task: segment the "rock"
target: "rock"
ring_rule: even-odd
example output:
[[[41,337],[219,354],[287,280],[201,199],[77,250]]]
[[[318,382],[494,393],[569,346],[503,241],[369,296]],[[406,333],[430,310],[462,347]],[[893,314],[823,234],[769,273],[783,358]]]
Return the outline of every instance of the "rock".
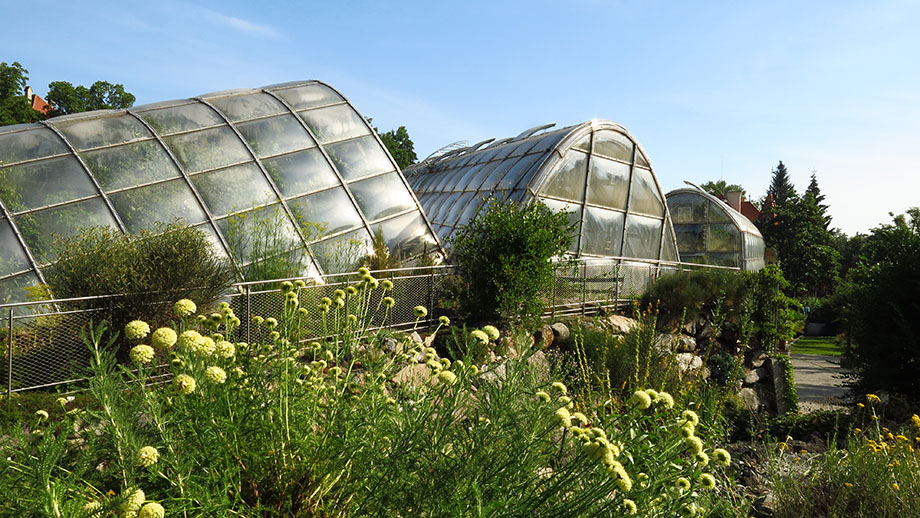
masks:
[[[541,329],[537,330],[534,336],[535,348],[542,350],[548,348],[554,343],[555,333],[552,327],[548,325],[544,325]]]
[[[772,491],[768,491],[754,501],[753,508],[756,516],[765,518],[774,516],[774,511],[775,501]]]
[[[750,368],[758,368],[763,367],[764,363],[768,357],[766,351],[757,349],[759,350],[754,350],[748,351],[745,357],[746,363],[752,367]]]
[[[682,333],[692,336],[695,336],[697,327],[695,320],[684,324],[681,328]]]
[[[408,365],[402,369],[394,376],[393,381],[397,384],[403,386],[421,386],[427,384],[433,384],[432,369],[422,362]]]
[[[433,333],[428,335],[423,338],[423,342],[426,347],[433,347],[433,344],[436,337],[436,334]]]
[[[657,334],[655,340],[655,349],[665,354],[676,351],[679,343],[679,338],[677,335],[669,334],[665,334]]]
[[[414,343],[420,344],[424,343],[423,339],[422,338],[417,331],[413,331],[410,336],[410,340]]]
[[[628,333],[638,326],[638,324],[636,320],[620,315],[612,315],[607,318],[607,322],[610,328],[611,333],[623,335]]]
[[[404,353],[404,347],[402,343],[393,338],[385,338],[382,343],[382,348],[384,352],[391,355]]]
[[[550,326],[554,334],[555,341],[564,342],[569,340],[571,335],[568,326],[561,322],[557,322]]]
[[[711,370],[707,366],[703,366],[700,372],[700,375],[701,379],[706,380],[710,378],[711,374]]]
[[[678,352],[692,352],[696,350],[697,346],[695,338],[689,336],[681,335],[679,337],[677,349]]]
[[[542,350],[532,355],[526,360],[533,374],[537,379],[549,382],[551,368],[548,360]]]
[[[741,389],[738,393],[739,397],[743,400],[746,406],[750,409],[755,411],[759,409],[761,405],[760,399],[756,391],[752,388],[747,387]]]
[[[685,373],[687,372],[694,371],[702,367],[702,359],[698,356],[692,353],[680,353],[674,356],[681,371]]]
[[[769,376],[769,372],[767,368],[763,367],[753,369],[745,373],[744,378],[744,382],[750,385],[758,383],[764,379]]]

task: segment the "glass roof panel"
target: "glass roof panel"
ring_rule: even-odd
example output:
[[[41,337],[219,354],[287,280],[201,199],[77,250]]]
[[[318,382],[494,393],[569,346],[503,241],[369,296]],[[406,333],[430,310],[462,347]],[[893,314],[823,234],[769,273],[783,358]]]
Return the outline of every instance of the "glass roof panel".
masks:
[[[191,173],[234,164],[253,159],[248,151],[233,131],[228,127],[221,127],[164,138],[167,145],[187,172]]]
[[[11,213],[68,201],[98,194],[97,190],[91,180],[74,156],[65,156],[0,169],[0,196]]]
[[[157,223],[171,223],[177,220],[181,220],[190,225],[200,223],[206,220],[206,216],[184,179],[178,179],[165,182],[114,193],[109,196],[111,203],[129,232],[136,232],[145,229],[153,228]]]
[[[154,128],[160,135],[164,135],[223,124],[226,122],[209,107],[201,103],[195,103],[175,107],[139,112],[138,115]]]
[[[548,175],[548,179],[540,189],[541,193],[554,197],[581,202],[584,198],[585,181],[587,176],[588,158],[587,154],[571,148],[562,159],[558,160],[552,171]]]
[[[0,218],[0,252],[0,276],[3,276],[30,268],[28,258],[17,238],[9,222],[4,218]]]
[[[348,272],[354,271],[368,254],[370,250],[370,237],[366,230],[360,229],[353,232],[332,238],[310,246],[314,256],[320,266],[326,274]]]
[[[161,145],[156,140],[148,140],[117,147],[81,152],[80,156],[104,190],[109,191],[180,176],[180,172]]]
[[[708,246],[708,251],[741,251],[741,241],[740,232],[734,224],[730,223],[715,223],[710,225],[710,236]]]
[[[267,246],[272,250],[290,250],[303,245],[295,228],[279,203],[243,213],[233,215],[217,221],[217,225],[227,242],[233,256],[239,263],[246,263],[260,258],[253,256],[255,251],[264,250]]]
[[[21,131],[0,135],[0,165],[70,152],[64,142],[49,128],[37,128],[24,131]]]
[[[257,165],[253,163],[249,163],[195,175],[190,178],[211,213],[216,218],[232,212],[247,210],[253,207],[278,201],[267,180]]]
[[[707,222],[706,215],[708,200],[698,195],[690,193],[681,193],[672,195],[667,197],[667,204],[672,220],[675,224],[694,223],[703,223]]]
[[[217,108],[230,120],[236,122],[283,113],[289,113],[288,109],[276,99],[268,94],[259,93],[241,96],[207,99],[208,102]]]
[[[413,199],[397,173],[394,172],[349,184],[349,188],[352,192],[362,213],[369,222],[416,207]]]
[[[584,208],[582,253],[589,254],[611,256],[621,256],[620,249],[623,235],[624,213],[587,206]]]
[[[609,158],[620,160],[628,163],[632,163],[633,149],[633,144],[631,140],[623,134],[612,131],[599,131],[595,134],[594,147],[594,153]]]
[[[56,239],[69,237],[77,233],[82,229],[89,226],[105,226],[116,228],[117,224],[108,208],[102,199],[97,197],[87,200],[17,216],[13,218],[31,252],[39,263],[52,262],[56,257],[54,246]]]
[[[729,252],[711,252],[707,254],[707,263],[713,265],[731,267],[739,267],[741,264],[740,254],[736,252],[733,253]]]
[[[388,171],[392,171],[395,167],[387,156],[382,147],[371,135],[362,138],[325,146],[329,156],[344,179],[350,180]]]
[[[39,281],[38,277],[32,272],[0,280],[0,304],[8,303],[23,302],[28,301],[30,293],[25,288],[38,285]]]
[[[679,257],[677,248],[675,248],[674,241],[670,237],[670,232],[666,231],[663,245],[662,250],[662,255],[661,259],[667,261],[671,261],[675,262],[679,261]]]
[[[638,213],[646,215],[661,217],[664,215],[664,204],[651,171],[639,168],[634,168],[633,173],[632,185],[630,191],[630,196],[629,211],[632,213]]]
[[[302,151],[263,160],[264,167],[284,197],[291,197],[341,184],[332,168],[317,147]]]
[[[478,193],[472,192],[467,192],[460,195],[452,205],[443,220],[444,223],[450,225],[455,226],[460,223],[466,223],[466,221],[458,221],[458,219],[469,205],[473,198],[478,196]]]
[[[288,205],[295,218],[309,241],[327,235],[359,227],[363,224],[358,213],[343,187],[338,187],[288,201]]]
[[[428,229],[420,212],[416,211],[377,223],[371,228],[375,233],[380,230],[392,255],[397,256],[413,256],[425,252],[432,252],[437,251],[437,246]]]
[[[303,149],[315,146],[314,141],[292,114],[275,117],[237,124],[237,129],[253,150],[260,158]]]
[[[484,191],[491,191],[495,189],[504,177],[508,174],[511,169],[518,165],[521,159],[520,157],[510,157],[502,161],[482,183],[479,187],[479,190]]]
[[[497,188],[504,190],[511,189],[520,184],[526,185],[536,172],[542,165],[542,160],[546,155],[539,153],[525,156],[502,178]]]
[[[680,224],[674,226],[679,249],[683,252],[704,252],[706,249],[706,224]]]
[[[620,210],[625,210],[629,188],[629,180],[630,166],[616,161],[593,155],[590,160],[590,173],[587,202],[589,203]]]
[[[709,211],[710,222],[717,223],[727,223],[734,222],[728,213],[728,208],[720,202],[714,201],[710,201]]]
[[[330,88],[324,85],[318,83],[300,87],[276,90],[272,91],[282,98],[295,110],[312,108],[343,102],[343,98]]]
[[[626,238],[624,250],[624,256],[637,258],[658,259],[660,246],[662,222],[661,220],[646,217],[633,214],[627,216]]]
[[[639,167],[649,168],[650,169],[651,167],[647,159],[641,150],[637,150],[636,157],[636,162]]]
[[[370,134],[370,131],[362,117],[357,114],[348,104],[337,105],[300,112],[299,114],[315,136],[323,144]]]
[[[574,225],[574,231],[571,242],[567,250],[577,254],[578,250],[578,237],[580,230],[580,225],[582,218],[582,206],[578,204],[569,203],[562,201],[545,198],[540,198],[541,203],[542,202],[555,213],[562,212],[566,212],[569,223]]]
[[[132,116],[128,115],[53,123],[65,136],[70,143],[78,150],[83,150],[103,146],[125,143],[140,139],[151,138],[151,134],[144,125]]]

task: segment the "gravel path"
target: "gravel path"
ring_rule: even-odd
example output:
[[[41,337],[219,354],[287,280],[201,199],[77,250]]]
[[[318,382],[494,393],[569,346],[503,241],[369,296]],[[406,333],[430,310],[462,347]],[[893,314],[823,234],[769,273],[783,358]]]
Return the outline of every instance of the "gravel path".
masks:
[[[847,388],[843,386],[846,370],[840,367],[838,356],[809,355],[793,353],[789,355],[793,365],[793,372],[799,400],[800,411],[805,413],[817,410],[842,408],[846,406],[843,399],[847,392]]]

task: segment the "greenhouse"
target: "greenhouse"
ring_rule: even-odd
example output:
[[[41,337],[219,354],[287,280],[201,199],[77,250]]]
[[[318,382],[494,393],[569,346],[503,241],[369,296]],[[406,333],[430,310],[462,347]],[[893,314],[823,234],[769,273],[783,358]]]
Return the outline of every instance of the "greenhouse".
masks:
[[[688,262],[740,268],[744,270],[755,271],[765,267],[765,247],[762,235],[753,223],[746,217],[726,203],[693,184],[688,183],[691,187],[674,190],[667,194],[667,201],[677,238],[678,248],[682,262]]]
[[[219,252],[231,258],[242,273],[253,258],[253,236],[267,233],[284,248],[305,250],[302,275],[315,276],[353,270],[357,262],[368,254],[373,236],[380,235],[392,252],[410,260],[424,255],[440,257],[440,247],[403,175],[368,123],[341,94],[319,81],[305,81],[209,94],[190,99],[164,102],[122,110],[109,110],[62,116],[40,123],[0,127],[0,302],[23,299],[23,288],[42,282],[42,268],[55,260],[54,240],[73,235],[88,226],[107,226],[131,233],[179,220],[202,229]]]
[[[405,172],[433,227],[444,243],[459,229],[472,220],[490,197],[507,198],[524,203],[538,199],[554,210],[566,210],[579,231],[569,251],[577,257],[623,257],[653,262],[678,260],[677,248],[664,196],[644,151],[623,127],[611,121],[593,120],[577,125],[549,131],[553,124],[528,130],[513,138],[484,142],[433,156]]]

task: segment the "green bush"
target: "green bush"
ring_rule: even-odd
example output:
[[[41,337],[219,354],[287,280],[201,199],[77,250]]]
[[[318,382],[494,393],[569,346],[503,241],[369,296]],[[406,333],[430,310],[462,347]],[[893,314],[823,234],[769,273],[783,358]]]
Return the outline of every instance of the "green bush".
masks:
[[[648,290],[641,300],[642,306],[656,305],[659,310],[659,325],[672,329],[682,323],[693,322],[702,317],[710,317],[718,306],[723,314],[731,315],[725,323],[727,325],[738,325],[738,318],[733,316],[738,313],[748,292],[749,275],[743,272],[728,270],[696,270],[660,277]]]
[[[500,201],[491,199],[486,202],[489,208],[478,216],[457,235],[453,244],[453,260],[464,282],[461,298],[461,309],[475,323],[500,321],[505,325],[534,324],[542,314],[543,304],[540,296],[552,286],[554,264],[549,260],[555,256],[562,256],[573,239],[574,226],[564,212],[555,213],[539,201],[521,206],[510,200]]]
[[[44,271],[46,280],[55,298],[63,298],[123,294],[105,305],[111,305],[111,321],[120,326],[139,314],[150,315],[151,321],[158,324],[168,320],[171,313],[171,301],[186,298],[194,299],[207,306],[217,299],[233,281],[233,270],[227,261],[214,253],[203,231],[175,222],[135,234],[125,234],[111,228],[95,227],[86,228],[79,234],[57,242],[58,260]],[[64,304],[68,308],[98,307],[100,303],[91,301]]]

